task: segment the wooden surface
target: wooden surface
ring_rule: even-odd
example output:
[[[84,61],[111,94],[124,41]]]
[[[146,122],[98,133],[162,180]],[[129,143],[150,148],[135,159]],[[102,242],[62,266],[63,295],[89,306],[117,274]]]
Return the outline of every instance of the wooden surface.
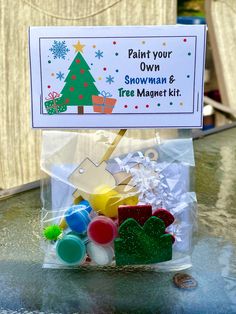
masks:
[[[0,188],[5,189],[36,180],[40,177],[40,168],[39,164],[40,152],[40,131],[31,130],[30,121],[30,96],[28,60],[28,26],[34,26],[65,25],[136,25],[175,24],[176,20],[176,0],[140,0],[135,2],[131,0],[56,0],[52,1],[40,0],[0,0],[0,49],[1,53],[0,62],[0,81],[1,105],[0,126],[1,130],[0,135]]]
[[[218,82],[223,104],[230,107],[236,111],[235,83],[236,81],[236,64],[235,60],[236,40],[236,0],[205,0],[206,10],[206,15],[209,34],[217,77]]]

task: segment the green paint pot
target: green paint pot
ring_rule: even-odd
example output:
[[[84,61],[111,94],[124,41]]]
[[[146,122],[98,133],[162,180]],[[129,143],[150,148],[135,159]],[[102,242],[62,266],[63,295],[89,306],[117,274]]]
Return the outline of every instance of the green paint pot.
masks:
[[[64,264],[71,265],[79,265],[84,260],[86,253],[85,245],[83,241],[77,236],[73,234],[67,234],[61,239],[57,242],[56,249],[56,253],[58,257]]]

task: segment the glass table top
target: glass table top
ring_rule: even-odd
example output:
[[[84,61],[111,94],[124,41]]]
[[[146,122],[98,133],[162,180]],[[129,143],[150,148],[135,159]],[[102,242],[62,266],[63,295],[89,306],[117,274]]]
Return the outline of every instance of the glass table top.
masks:
[[[178,289],[173,283],[173,276],[176,272],[161,273],[150,271],[127,270],[122,272],[115,270],[104,271],[96,269],[68,270],[42,269],[43,254],[40,248],[40,193],[39,189],[28,191],[0,201],[0,313],[151,313],[236,313],[236,143],[236,128],[221,132],[194,141],[196,164],[196,191],[198,199],[198,231],[192,256],[193,268],[183,271],[194,277],[199,285],[193,290]]]

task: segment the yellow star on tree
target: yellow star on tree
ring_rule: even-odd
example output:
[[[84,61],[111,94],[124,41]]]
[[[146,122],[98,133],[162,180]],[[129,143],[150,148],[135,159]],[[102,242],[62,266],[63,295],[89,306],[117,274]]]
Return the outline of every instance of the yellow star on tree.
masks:
[[[76,52],[83,52],[83,47],[84,49],[85,45],[82,45],[79,40],[76,45],[73,45],[73,47],[74,47]]]

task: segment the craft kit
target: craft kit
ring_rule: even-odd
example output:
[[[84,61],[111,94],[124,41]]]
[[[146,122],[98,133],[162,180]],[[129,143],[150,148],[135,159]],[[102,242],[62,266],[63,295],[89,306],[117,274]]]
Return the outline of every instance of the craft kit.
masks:
[[[100,266],[105,267],[149,267],[161,270],[183,269],[191,266],[191,254],[193,246],[193,234],[196,228],[196,199],[193,182],[194,156],[192,140],[183,136],[177,129],[202,127],[202,106],[206,27],[196,26],[104,27],[32,27],[29,31],[29,42],[31,69],[32,113],[32,124],[33,128],[52,129],[42,131],[41,169],[48,176],[42,180],[42,246],[45,253],[44,267],[57,268]],[[165,128],[176,130],[171,137],[166,135]]]

